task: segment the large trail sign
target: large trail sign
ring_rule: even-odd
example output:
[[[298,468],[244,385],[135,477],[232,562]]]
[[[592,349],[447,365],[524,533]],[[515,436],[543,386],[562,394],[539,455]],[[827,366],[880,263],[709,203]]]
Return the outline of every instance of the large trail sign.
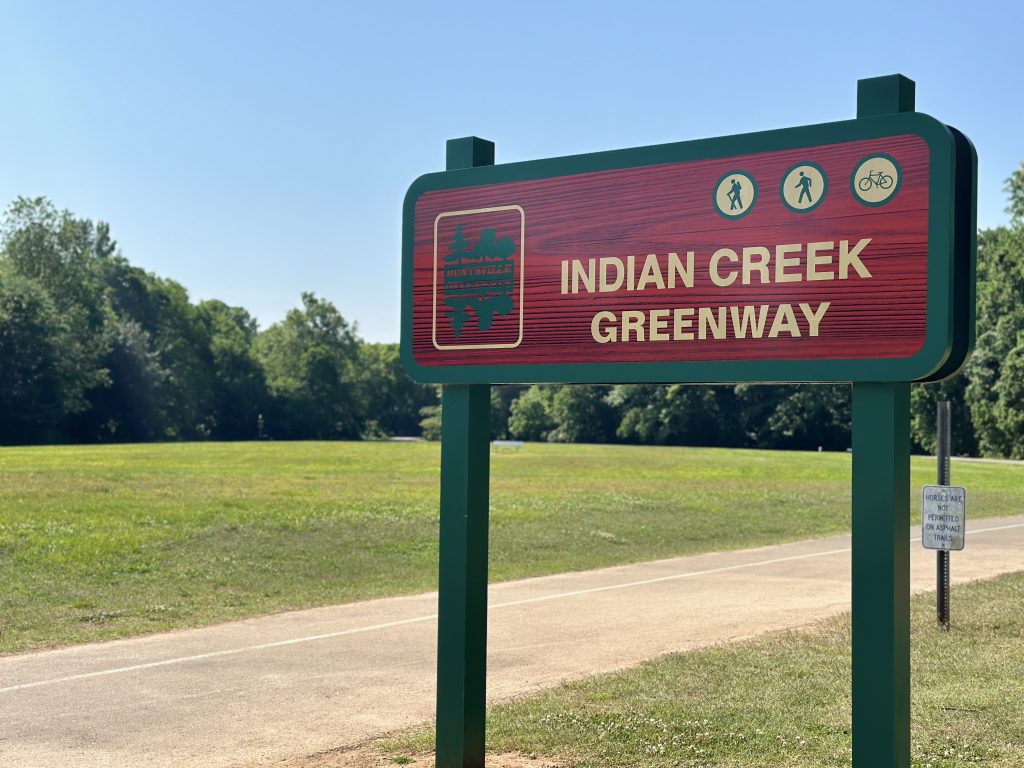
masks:
[[[403,355],[408,371],[420,381],[448,383],[669,381],[673,382],[921,380],[940,372],[954,352],[954,216],[957,139],[954,130],[921,113],[900,113],[824,125],[506,165],[477,167],[426,175],[414,182],[405,201],[403,260]]]
[[[974,345],[977,156],[964,134],[914,110],[914,82],[898,75],[858,81],[857,120],[715,139],[495,166],[493,143],[473,137],[448,141],[447,171],[418,178],[406,196],[403,222],[402,359],[410,376],[442,385],[437,722],[437,768],[481,768],[484,764],[490,432],[490,384],[521,382],[852,382],[852,732],[854,768],[910,768],[909,524],[910,381],[937,381],[958,371]]]

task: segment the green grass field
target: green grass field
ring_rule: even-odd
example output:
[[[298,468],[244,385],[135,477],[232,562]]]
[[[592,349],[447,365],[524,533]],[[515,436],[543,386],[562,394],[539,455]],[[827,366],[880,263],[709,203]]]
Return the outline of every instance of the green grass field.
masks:
[[[805,630],[771,634],[750,641],[668,656],[621,672],[564,685],[528,699],[498,706],[489,714],[487,740],[490,751],[534,753],[576,768],[815,768],[850,766],[850,627],[848,614]],[[912,765],[916,768],[1018,768],[1024,764],[1024,709],[1021,705],[1024,658],[1024,572],[955,588],[952,632],[936,630],[934,594],[919,595],[912,602]],[[380,742],[381,748],[394,759],[433,750],[433,729],[420,728]]]
[[[204,624],[290,609],[436,588],[438,513],[439,445],[426,443],[207,443],[88,447],[0,448],[0,653]],[[740,548],[848,531],[850,455],[679,448],[533,444],[492,450],[491,579],[499,580],[715,550]],[[969,488],[971,518],[1017,514],[1024,496],[1024,466],[956,462],[952,480]],[[912,488],[934,481],[934,460],[914,459]]]

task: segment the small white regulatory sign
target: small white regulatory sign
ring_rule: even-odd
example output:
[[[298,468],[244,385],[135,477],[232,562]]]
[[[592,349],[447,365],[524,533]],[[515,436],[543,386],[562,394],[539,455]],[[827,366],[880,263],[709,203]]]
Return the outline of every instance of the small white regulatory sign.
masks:
[[[922,544],[924,548],[940,550],[963,550],[965,543],[966,509],[966,489],[962,487],[930,485],[922,487]]]

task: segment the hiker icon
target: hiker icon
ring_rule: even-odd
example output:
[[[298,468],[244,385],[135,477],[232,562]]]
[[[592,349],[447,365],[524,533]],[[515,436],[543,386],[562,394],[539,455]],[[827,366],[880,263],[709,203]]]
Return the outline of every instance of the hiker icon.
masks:
[[[747,215],[753,208],[756,202],[758,190],[757,185],[752,175],[744,171],[735,170],[722,175],[715,186],[712,198],[713,205],[717,213],[727,219],[736,219]]]
[[[828,180],[823,168],[816,163],[806,161],[793,166],[784,174],[780,189],[780,196],[785,206],[794,212],[803,213],[808,212],[818,207],[824,200],[828,187]]]
[[[732,179],[730,187],[730,191],[728,194],[730,201],[730,210],[741,209],[744,207],[742,201],[742,186],[736,179]]]

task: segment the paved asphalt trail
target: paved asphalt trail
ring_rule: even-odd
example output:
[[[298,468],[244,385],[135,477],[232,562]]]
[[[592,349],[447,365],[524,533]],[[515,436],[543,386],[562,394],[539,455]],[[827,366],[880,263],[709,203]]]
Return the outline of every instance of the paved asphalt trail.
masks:
[[[427,720],[433,716],[436,615],[436,593],[287,613],[206,628],[43,652],[0,657],[0,765],[21,768],[205,767],[280,760],[356,743],[383,732]],[[805,624],[849,608],[850,539],[846,535],[736,552],[717,553],[497,584],[490,589],[489,700],[494,701],[544,688],[565,680],[631,665],[666,652],[684,650]],[[955,583],[1024,568],[1024,516],[970,521],[966,549],[951,558]],[[913,588],[934,589],[935,555],[911,540]]]

